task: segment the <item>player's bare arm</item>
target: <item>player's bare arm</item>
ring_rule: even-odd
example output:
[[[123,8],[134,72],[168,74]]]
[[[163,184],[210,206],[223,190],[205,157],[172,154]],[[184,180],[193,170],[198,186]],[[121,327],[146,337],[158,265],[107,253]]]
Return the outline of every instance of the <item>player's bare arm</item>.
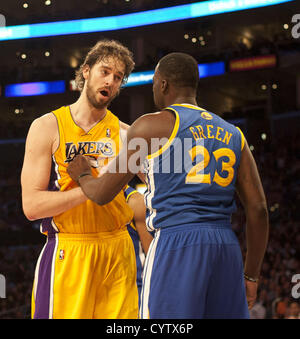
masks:
[[[78,182],[88,198],[100,205],[104,205],[111,201],[132,178],[140,171],[140,167],[148,154],[156,150],[151,147],[151,140],[154,138],[169,138],[172,132],[175,121],[173,113],[166,111],[157,113],[147,114],[136,120],[127,132],[127,142],[118,156],[111,162],[102,176],[98,178],[94,178],[90,175],[80,175],[90,173],[90,167],[84,156],[76,156],[74,160],[69,164],[67,170],[72,179]],[[143,147],[138,148],[138,150],[131,147],[133,140],[144,140]],[[138,157],[136,157],[136,166],[132,166],[132,157],[138,151]]]
[[[77,205],[86,201],[86,197],[83,193],[80,187],[64,192],[51,192],[47,190],[49,182],[52,160],[52,155],[58,146],[59,140],[58,129],[55,117],[51,112],[35,120],[32,124],[29,130],[26,142],[23,166],[21,175],[22,197],[22,201],[24,213],[29,220],[33,220],[55,216]]]
[[[120,122],[120,132],[121,140],[123,144],[127,142],[126,141],[127,132],[130,127],[131,126],[121,121]]]
[[[129,206],[130,206],[134,213],[134,222],[145,254],[147,254],[151,241],[152,243],[153,238],[152,236],[147,230],[145,221],[146,217],[146,208],[143,195],[138,192],[136,193],[131,195],[128,201]]]
[[[120,121],[120,128],[121,140],[123,144],[126,144],[127,132],[130,127],[131,126],[125,123]],[[144,173],[140,172],[136,174],[142,182],[145,182],[145,177]]]
[[[242,203],[244,205],[247,221],[247,255],[245,265],[245,272],[248,276],[257,278],[259,276],[262,262],[266,249],[268,238],[268,213],[266,199],[254,159],[248,146],[247,142],[245,142],[245,146],[242,152],[241,160],[237,180],[237,190]]]
[[[237,191],[246,213],[246,232],[247,250],[244,270],[246,275],[251,278],[255,279],[259,278],[262,263],[266,249],[268,240],[269,228],[268,213],[266,200],[261,182],[256,165],[255,161],[246,141],[242,153],[237,180]],[[257,283],[245,279],[246,291],[249,308],[252,308],[256,298],[257,288]]]

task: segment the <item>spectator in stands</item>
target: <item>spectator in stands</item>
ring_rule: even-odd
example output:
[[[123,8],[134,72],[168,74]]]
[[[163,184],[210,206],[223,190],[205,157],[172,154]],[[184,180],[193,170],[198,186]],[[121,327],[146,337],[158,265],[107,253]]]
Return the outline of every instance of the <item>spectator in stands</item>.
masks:
[[[285,319],[300,319],[300,308],[299,303],[295,301],[291,301],[288,305],[286,314],[285,315]]]

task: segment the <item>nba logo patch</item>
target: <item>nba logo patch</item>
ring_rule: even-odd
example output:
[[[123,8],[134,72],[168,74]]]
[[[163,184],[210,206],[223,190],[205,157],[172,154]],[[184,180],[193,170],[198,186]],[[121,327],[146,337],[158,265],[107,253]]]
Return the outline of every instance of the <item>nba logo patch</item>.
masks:
[[[63,260],[65,256],[64,250],[61,249],[59,252],[59,260]]]
[[[212,120],[213,118],[211,114],[205,111],[201,113],[201,117],[207,120]]]
[[[111,134],[111,132],[110,128],[107,128],[106,131],[106,137],[110,138]]]

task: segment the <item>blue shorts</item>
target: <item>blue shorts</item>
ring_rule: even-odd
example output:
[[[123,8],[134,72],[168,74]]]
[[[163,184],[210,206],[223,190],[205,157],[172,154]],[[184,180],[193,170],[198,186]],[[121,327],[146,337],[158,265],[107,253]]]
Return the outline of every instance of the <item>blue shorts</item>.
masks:
[[[157,231],[149,249],[144,267],[144,272],[140,311],[140,318],[172,319],[231,318],[249,318],[243,274],[243,262],[239,243],[230,225],[204,225],[186,225],[161,229]]]

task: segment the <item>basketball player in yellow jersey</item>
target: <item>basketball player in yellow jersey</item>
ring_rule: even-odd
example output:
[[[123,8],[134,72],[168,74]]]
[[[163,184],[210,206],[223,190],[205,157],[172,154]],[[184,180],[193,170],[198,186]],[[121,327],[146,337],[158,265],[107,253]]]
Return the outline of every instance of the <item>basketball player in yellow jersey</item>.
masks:
[[[127,204],[122,191],[109,205],[100,206],[87,199],[80,188],[66,172],[67,165],[78,153],[87,156],[93,168],[93,175],[97,176],[101,167],[118,154],[122,144],[122,139],[128,127],[106,108],[118,94],[121,84],[126,81],[134,66],[131,52],[117,41],[100,41],[90,50],[78,72],[76,78],[81,94],[78,100],[72,105],[59,108],[33,121],[28,133],[21,177],[23,209],[28,220],[42,219],[41,230],[48,238],[37,262],[32,297],[32,318],[104,318],[108,319],[125,318],[138,318],[138,296],[136,282],[136,269],[134,248],[126,226],[132,220],[133,212]]]

